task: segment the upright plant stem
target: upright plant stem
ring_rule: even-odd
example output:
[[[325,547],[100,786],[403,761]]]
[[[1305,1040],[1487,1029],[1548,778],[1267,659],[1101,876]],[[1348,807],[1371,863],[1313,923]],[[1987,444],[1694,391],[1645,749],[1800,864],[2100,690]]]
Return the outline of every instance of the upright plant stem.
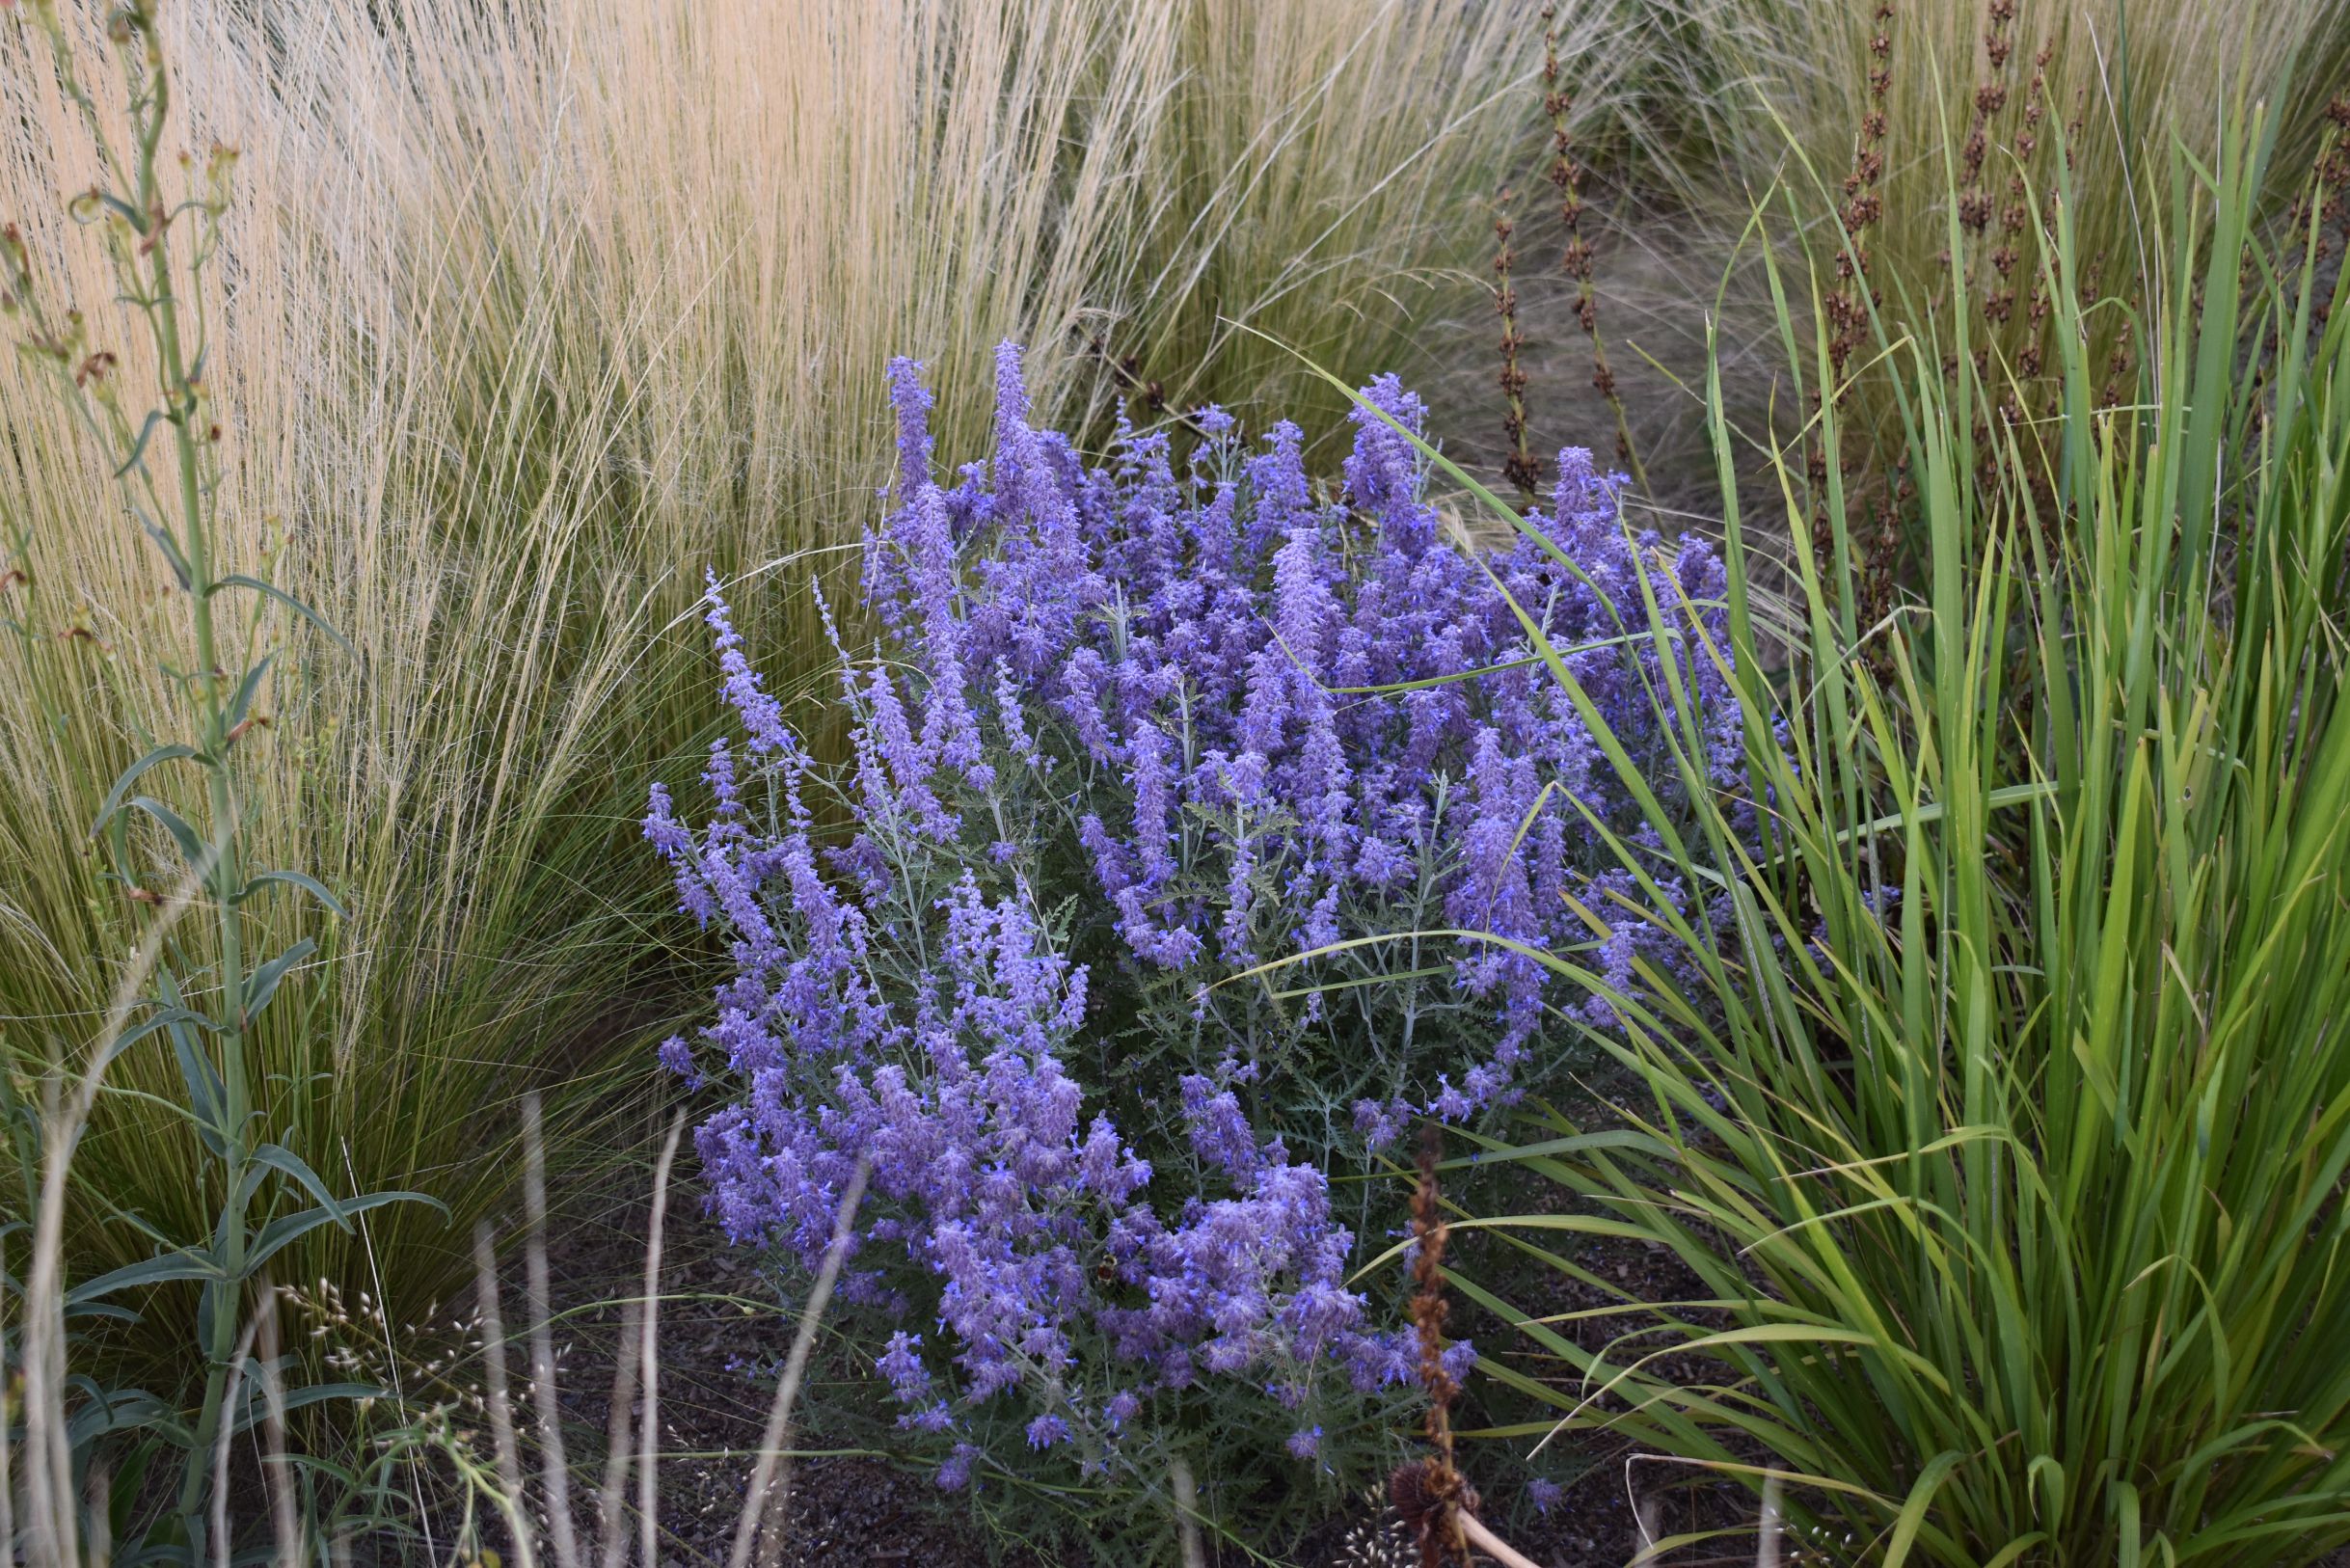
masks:
[[[156,164],[172,107],[171,85],[151,0],[131,0],[108,18],[128,85],[129,160],[116,160],[95,102],[81,83],[68,31],[53,8],[38,8],[33,20],[47,36],[60,88],[80,111],[105,178],[68,203],[77,221],[100,229],[120,299],[143,316],[155,356],[157,406],[135,433],[110,381],[120,362],[106,349],[89,350],[80,314],[68,311],[61,332],[34,296],[28,251],[9,229],[10,308],[33,318],[27,349],[55,366],[69,401],[92,433],[116,445],[108,459],[132,491],[132,508],[166,554],[188,603],[195,659],[192,669],[164,671],[195,707],[195,743],[158,747],[121,775],[99,815],[99,827],[113,825],[118,871],[135,902],[160,906],[133,966],[140,982],[151,968],[165,977],[155,1022],[179,1032],[193,1018],[162,960],[160,934],[191,902],[207,898],[218,917],[217,990],[207,1027],[218,1036],[214,1086],[190,1071],[191,1110],[201,1135],[220,1160],[220,1204],[206,1249],[180,1249],[95,1283],[101,1294],[172,1278],[202,1280],[198,1338],[205,1363],[203,1399],[186,1444],[174,1513],[189,1561],[229,1555],[218,1472],[243,1353],[239,1338],[246,1278],[255,1256],[247,1221],[259,1186],[250,1134],[255,1109],[247,1055],[252,1012],[267,995],[249,991],[239,907],[244,891],[238,802],[228,757],[244,726],[230,710],[248,703],[266,664],[252,667],[241,682],[224,672],[213,598],[223,586],[260,584],[220,578],[204,448],[219,440],[201,384],[203,327],[193,369],[178,293],[183,280],[193,292],[215,234],[232,152],[215,149],[211,195],[176,201],[164,191]],[[116,814],[132,783],[160,761],[186,760],[205,773],[204,820],[193,827],[146,796],[128,801],[170,826],[187,862],[188,883],[170,901],[143,886]],[[46,1119],[47,1165],[37,1250],[61,1245],[64,1176],[128,1013],[120,998],[73,1100]],[[61,1322],[43,1321],[28,1343],[27,1365],[41,1372],[43,1397],[64,1393]],[[175,507],[142,461],[155,425],[169,425],[174,459]],[[44,1312],[64,1310],[62,1266],[45,1255],[35,1259]],[[62,1506],[41,1521],[43,1545],[64,1554],[72,1530]],[[281,1149],[267,1160],[325,1196],[313,1174]],[[193,249],[176,255],[172,228],[182,219],[201,226]],[[329,1200],[292,1233],[343,1212]],[[59,1500],[70,1494],[61,1470],[49,1477]],[[269,967],[277,975],[300,956],[291,952]],[[202,1060],[202,1046],[188,1042],[181,1061]]]
[[[1509,448],[1504,464],[1504,475],[1529,504],[1536,499],[1540,478],[1540,464],[1532,454],[1524,399],[1527,378],[1519,362],[1525,342],[1518,326],[1517,298],[1511,276],[1516,257],[1511,242],[1514,226],[1505,211],[1494,224],[1499,248],[1493,267],[1497,275],[1496,305],[1502,323],[1500,344],[1503,365],[1498,380],[1505,400],[1504,433]],[[1512,193],[1504,190],[1500,200],[1507,204]]]
[[[181,549],[190,569],[187,589],[198,662],[191,675],[202,719],[200,758],[205,768],[212,859],[206,876],[219,926],[218,1025],[225,1112],[219,1133],[226,1144],[222,1279],[204,1285],[211,1302],[204,1394],[179,1493],[178,1509],[191,1543],[203,1539],[204,1460],[219,1433],[235,1351],[247,1239],[245,1221],[246,1130],[252,1110],[246,1060],[245,982],[236,894],[240,886],[236,801],[226,754],[230,747],[212,598],[215,590],[213,542],[203,498],[201,443],[210,432],[196,429],[201,401],[188,377],[173,275],[170,229],[156,189],[154,160],[169,104],[169,80],[149,34],[149,62],[152,94],[139,144],[138,191],[141,209],[153,227],[149,242],[152,331],[159,358],[166,420],[172,425],[181,518]]]
[[[1584,205],[1580,190],[1583,169],[1575,156],[1571,123],[1572,95],[1563,84],[1563,70],[1559,60],[1555,4],[1546,4],[1541,14],[1545,25],[1544,107],[1551,123],[1553,160],[1547,176],[1560,196],[1560,217],[1568,236],[1561,262],[1577,283],[1576,313],[1580,327],[1590,341],[1593,359],[1592,386],[1607,401],[1615,420],[1618,455],[1644,495],[1654,495],[1632,437],[1629,419],[1598,329],[1592,249],[1580,230]]]
[[[1183,1568],[1206,1568],[1206,1558],[1198,1522],[1198,1491],[1196,1477],[1186,1458],[1178,1452],[1170,1462],[1170,1475],[1178,1545]]]

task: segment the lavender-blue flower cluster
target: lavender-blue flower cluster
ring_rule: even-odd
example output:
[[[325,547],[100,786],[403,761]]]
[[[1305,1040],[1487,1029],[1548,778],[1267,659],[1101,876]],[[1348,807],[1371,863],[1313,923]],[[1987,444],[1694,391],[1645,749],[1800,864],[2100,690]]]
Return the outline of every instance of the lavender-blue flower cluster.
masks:
[[[1031,424],[1015,349],[1000,353],[994,457],[939,482],[917,367],[892,365],[900,457],[886,521],[866,545],[866,598],[885,631],[878,657],[842,662],[851,754],[837,769],[814,761],[745,657],[714,581],[708,616],[742,742],[715,746],[703,777],[714,808],[696,831],[657,787],[644,831],[674,868],[684,909],[728,935],[734,966],[699,1049],[671,1041],[664,1061],[721,1082],[728,1101],[698,1132],[716,1210],[737,1239],[779,1244],[813,1267],[857,1161],[873,1173],[842,1294],[890,1331],[876,1363],[909,1429],[937,1443],[945,1484],[967,1480],[1008,1409],[1028,1446],[1102,1467],[1141,1429],[1162,1442],[1187,1400],[1221,1388],[1270,1397],[1294,1455],[1318,1461],[1353,1400],[1409,1375],[1410,1350],[1344,1284],[1355,1238],[1335,1209],[1328,1169],[1390,1142],[1418,1114],[1459,1121],[1515,1094],[1529,1076],[1548,1005],[1543,966],[1507,945],[1577,950],[1631,991],[1644,928],[1609,921],[1592,824],[1638,842],[1654,835],[1564,689],[1532,654],[1527,623],[1540,627],[1634,760],[1670,742],[1655,717],[1670,671],[1702,710],[1724,784],[1738,755],[1737,715],[1692,630],[1718,635],[1721,567],[1706,547],[1626,532],[1612,477],[1571,449],[1539,533],[1480,556],[1457,543],[1426,494],[1418,401],[1388,377],[1370,387],[1336,493],[1311,482],[1299,429],[1283,422],[1252,446],[1214,409],[1180,464],[1168,435],[1121,428],[1106,467]]]
[[[1310,1022],[1338,987],[1312,988],[1314,975],[1389,978],[1446,966],[1442,986],[1358,987],[1357,1009],[1385,1009],[1401,1032],[1347,1109],[1378,1145],[1418,1113],[1457,1121],[1509,1091],[1544,1015],[1545,969],[1520,951],[1477,941],[1387,943],[1378,955],[1332,951],[1347,940],[1445,926],[1553,950],[1585,946],[1625,991],[1644,929],[1630,921],[1596,933],[1574,906],[1605,905],[1616,879],[1591,877],[1591,818],[1638,842],[1654,836],[1565,690],[1533,653],[1522,614],[1539,626],[1636,763],[1666,743],[1666,689],[1649,602],[1677,629],[1699,622],[1721,647],[1722,566],[1704,542],[1627,533],[1616,503],[1622,476],[1595,472],[1588,451],[1562,451],[1553,509],[1528,520],[1541,534],[1478,558],[1446,536],[1415,445],[1422,405],[1390,377],[1368,388],[1338,499],[1315,492],[1295,425],[1279,424],[1251,451],[1213,409],[1197,420],[1206,437],[1179,473],[1167,436],[1121,431],[1111,468],[1088,469],[1066,439],[1029,427],[1015,350],[999,356],[997,457],[944,487],[932,481],[926,393],[910,362],[892,365],[900,426],[899,506],[867,545],[868,596],[899,640],[909,695],[877,670],[873,697],[891,716],[880,742],[902,806],[943,843],[965,831],[936,783],[986,793],[1009,765],[1076,790],[1068,820],[1094,877],[1085,895],[1114,916],[1123,961],[1202,980],[1309,952],[1326,959],[1295,979]],[[1682,638],[1679,675],[1707,716],[1715,770],[1729,784],[1739,768],[1738,716],[1716,664]],[[1415,1027],[1431,1007],[1447,1014],[1431,1042]],[[919,736],[900,715],[914,691],[924,707]]]

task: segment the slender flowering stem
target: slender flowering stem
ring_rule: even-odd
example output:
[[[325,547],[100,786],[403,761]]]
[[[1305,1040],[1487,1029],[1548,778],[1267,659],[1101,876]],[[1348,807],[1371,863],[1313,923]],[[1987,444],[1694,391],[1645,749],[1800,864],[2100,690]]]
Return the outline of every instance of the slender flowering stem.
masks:
[[[1615,421],[1617,454],[1643,494],[1654,494],[1633,439],[1628,417],[1598,327],[1593,249],[1582,233],[1584,207],[1581,191],[1583,170],[1575,153],[1571,123],[1573,95],[1566,89],[1559,58],[1555,4],[1546,4],[1541,14],[1545,25],[1544,105],[1552,129],[1553,157],[1548,176],[1560,197],[1560,218],[1568,236],[1561,261],[1577,285],[1575,311],[1579,325],[1590,341],[1593,359],[1592,386],[1607,403]]]
[[[1511,279],[1516,257],[1511,242],[1514,225],[1505,212],[1494,222],[1498,245],[1494,267],[1497,276],[1496,305],[1502,323],[1500,348],[1503,364],[1498,379],[1505,400],[1503,430],[1508,448],[1503,474],[1526,501],[1534,500],[1540,481],[1540,466],[1532,451],[1524,399],[1527,378],[1519,362],[1524,343],[1518,325],[1518,298]],[[1506,207],[1513,194],[1505,189],[1500,199]]]
[[[210,356],[203,293],[229,204],[234,151],[213,148],[199,187],[168,191],[158,160],[175,103],[153,0],[132,0],[110,13],[107,29],[126,88],[127,151],[119,156],[100,110],[83,83],[66,24],[52,4],[29,7],[29,21],[44,34],[58,86],[80,112],[102,179],[67,203],[69,217],[98,236],[117,292],[147,331],[155,375],[145,420],[125,401],[119,356],[90,341],[91,324],[76,311],[51,311],[35,283],[30,250],[13,225],[0,231],[0,305],[26,321],[22,349],[50,369],[63,401],[106,453],[128,508],[164,557],[187,608],[193,662],[163,672],[193,712],[189,740],[155,746],[117,777],[90,829],[106,851],[106,879],[154,917],[130,967],[148,1017],[136,1025],[118,1008],[72,1099],[44,1120],[44,1188],[34,1272],[44,1315],[63,1307],[54,1216],[64,1177],[109,1061],[142,1038],[170,1038],[187,1095],[187,1109],[216,1165],[217,1207],[203,1237],[76,1286],[83,1303],[174,1279],[196,1282],[201,1304],[195,1335],[205,1371],[196,1412],[158,1428],[183,1449],[173,1507],[180,1549],[194,1561],[230,1557],[216,1456],[225,1450],[254,1279],[269,1256],[329,1223],[350,1229],[352,1213],[419,1195],[389,1192],[338,1201],[292,1149],[260,1141],[251,1058],[256,1020],[316,944],[306,939],[268,959],[247,952],[249,901],[280,888],[341,912],[334,894],[307,874],[249,866],[235,757],[238,742],[268,718],[258,708],[275,652],[235,660],[222,595],[256,594],[325,628],[315,613],[266,581],[229,569],[218,514],[223,432],[202,372]],[[161,938],[186,906],[208,905],[216,929],[207,986],[184,986]],[[158,878],[128,833],[132,815],[157,824],[177,852],[183,876]],[[203,809],[185,821],[156,780],[171,767],[195,767],[203,777]],[[28,1364],[63,1390],[57,1323],[28,1324]],[[34,1498],[44,1546],[68,1553],[73,1527],[46,1485]],[[41,1445],[45,1479],[64,1482],[54,1437]],[[311,1207],[270,1218],[289,1184]],[[159,435],[169,461],[161,476],[148,454]],[[247,624],[247,656],[263,626],[259,610]]]

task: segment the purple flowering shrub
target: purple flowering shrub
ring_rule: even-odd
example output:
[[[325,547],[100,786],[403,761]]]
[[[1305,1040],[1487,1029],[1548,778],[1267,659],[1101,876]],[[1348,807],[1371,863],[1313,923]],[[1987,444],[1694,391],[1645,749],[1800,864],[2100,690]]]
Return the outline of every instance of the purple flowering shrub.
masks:
[[[1609,925],[1593,821],[1636,843],[1655,839],[1562,689],[1531,654],[1521,613],[1539,624],[1634,756],[1668,743],[1654,717],[1667,656],[1709,717],[1720,782],[1735,782],[1738,720],[1712,662],[1682,638],[1661,656],[1647,600],[1680,632],[1719,615],[1722,569],[1705,546],[1627,534],[1609,476],[1571,449],[1542,535],[1477,556],[1447,536],[1412,443],[1364,412],[1338,486],[1317,487],[1290,424],[1250,445],[1213,409],[1180,464],[1168,436],[1122,428],[1105,467],[1030,423],[1014,349],[1001,354],[995,455],[939,479],[915,366],[894,365],[900,463],[887,520],[866,545],[865,592],[884,634],[876,657],[842,661],[851,754],[837,768],[814,760],[745,657],[714,581],[708,614],[741,740],[715,745],[704,776],[713,809],[696,830],[657,787],[644,830],[674,869],[684,909],[729,938],[732,971],[698,1045],[670,1041],[663,1059],[726,1100],[697,1133],[715,1209],[731,1235],[815,1266],[857,1160],[872,1172],[841,1298],[861,1316],[906,1443],[930,1445],[951,1488],[981,1466],[1143,1472],[1174,1448],[1243,1438],[1320,1465],[1380,1425],[1379,1391],[1409,1380],[1410,1340],[1346,1284],[1357,1232],[1385,1230],[1375,1183],[1330,1185],[1422,1115],[1459,1122],[1506,1103],[1567,1055],[1542,1034],[1553,1005],[1540,964],[1465,931],[1580,955],[1631,991],[1646,928]],[[1414,430],[1421,405],[1388,378],[1365,396]]]

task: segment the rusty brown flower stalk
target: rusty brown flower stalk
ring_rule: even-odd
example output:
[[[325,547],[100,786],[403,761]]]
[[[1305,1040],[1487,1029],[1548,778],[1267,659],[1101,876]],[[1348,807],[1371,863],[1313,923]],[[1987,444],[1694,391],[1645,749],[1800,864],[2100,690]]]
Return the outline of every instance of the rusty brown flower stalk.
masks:
[[[1547,176],[1560,196],[1559,215],[1567,235],[1561,263],[1577,283],[1576,317],[1591,344],[1593,360],[1592,386],[1607,401],[1615,419],[1618,457],[1644,494],[1649,491],[1648,479],[1632,439],[1627,414],[1597,326],[1593,247],[1582,233],[1581,166],[1576,157],[1569,117],[1574,98],[1563,85],[1563,72],[1558,56],[1557,7],[1547,3],[1541,13],[1545,25],[1544,105],[1551,123],[1553,159]]]
[[[1518,326],[1517,298],[1512,277],[1516,257],[1512,243],[1514,225],[1506,210],[1515,193],[1505,189],[1499,198],[1504,209],[1493,225],[1499,248],[1494,262],[1496,307],[1503,324],[1499,345],[1503,363],[1497,380],[1505,399],[1503,428],[1508,453],[1503,466],[1504,475],[1526,500],[1534,500],[1540,483],[1541,466],[1531,449],[1524,400],[1527,377],[1519,361],[1525,341]]]
[[[1390,1480],[1391,1500],[1419,1544],[1423,1568],[1440,1568],[1449,1560],[1467,1561],[1468,1545],[1461,1522],[1463,1511],[1473,1512],[1478,1499],[1456,1466],[1449,1410],[1460,1390],[1445,1365],[1445,1322],[1448,1312],[1443,1260],[1448,1234],[1441,1204],[1438,1175],[1442,1145],[1441,1129],[1432,1122],[1423,1134],[1418,1160],[1418,1178],[1411,1205],[1414,1251],[1411,1272],[1415,1287],[1409,1310],[1418,1342],[1418,1371],[1427,1400],[1423,1430],[1430,1451],[1420,1460],[1398,1467]]]

